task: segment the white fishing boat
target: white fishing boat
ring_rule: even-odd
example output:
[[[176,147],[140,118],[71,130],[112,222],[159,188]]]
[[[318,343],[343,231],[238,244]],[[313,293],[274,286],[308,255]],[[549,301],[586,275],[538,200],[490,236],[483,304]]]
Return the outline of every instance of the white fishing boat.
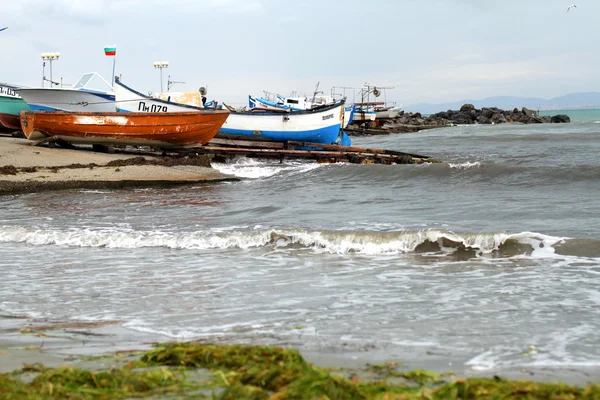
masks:
[[[386,90],[394,87],[387,87],[375,86],[365,82],[364,88],[344,87],[337,88],[344,90],[344,95],[346,90],[352,90],[354,94],[355,108],[353,118],[353,122],[360,124],[372,122],[379,120],[383,120],[396,118],[402,112],[402,107],[398,107],[394,102],[388,103],[386,99]],[[384,98],[384,101],[377,100],[382,94]]]
[[[269,92],[264,91],[264,97],[255,97],[249,96],[249,108],[267,108],[272,107],[286,109],[294,111],[308,110],[330,104],[335,104],[337,100],[332,96],[327,96],[315,93],[312,97],[303,96],[294,91],[288,98],[283,96]],[[346,104],[344,109],[343,126],[345,128],[352,122],[354,109],[353,105]]]
[[[374,110],[376,113],[376,119],[382,120],[389,119],[393,119],[399,116],[402,110],[402,107],[395,106],[391,106],[387,107],[383,106],[385,107],[375,107]]]
[[[362,123],[366,122],[375,121],[377,117],[377,113],[371,108],[363,107],[355,105],[356,109],[355,107],[353,118],[353,122]]]
[[[236,110],[232,107],[226,107],[231,111],[229,116],[216,137],[229,138],[262,140],[279,142],[290,141],[296,141],[349,146],[351,142],[349,137],[341,131],[341,127],[344,116],[344,99],[335,103],[307,110],[288,110],[280,108],[264,109],[258,107],[250,110]],[[190,112],[207,110],[204,108],[181,104],[159,99],[145,95],[123,84],[120,80],[115,79],[115,90],[117,109],[124,112]]]
[[[108,112],[115,111],[115,96],[112,86],[97,73],[91,72],[83,75],[72,88],[20,88],[15,90],[34,111],[65,111],[88,112]]]
[[[146,95],[129,87],[122,83],[120,79],[116,76],[115,81],[115,100],[116,110],[121,112],[191,112],[206,109],[200,105],[199,106],[196,98],[178,94],[172,95],[168,93],[162,94],[157,97]],[[183,103],[188,102],[192,104]]]

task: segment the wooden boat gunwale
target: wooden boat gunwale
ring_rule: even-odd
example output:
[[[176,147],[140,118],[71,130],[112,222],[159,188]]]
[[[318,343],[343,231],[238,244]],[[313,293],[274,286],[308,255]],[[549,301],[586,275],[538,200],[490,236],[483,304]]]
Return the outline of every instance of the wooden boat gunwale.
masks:
[[[209,108],[198,107],[186,104],[181,103],[177,103],[152,97],[144,94],[128,86],[121,82],[121,80],[117,77],[115,77],[115,84],[121,85],[126,89],[141,97],[141,99],[150,100],[167,105],[174,105],[185,108],[188,108],[192,110],[203,111],[223,111],[221,110],[217,110]],[[135,111],[133,112],[127,111],[127,113],[139,113]],[[116,103],[120,103],[125,101],[116,101]]]

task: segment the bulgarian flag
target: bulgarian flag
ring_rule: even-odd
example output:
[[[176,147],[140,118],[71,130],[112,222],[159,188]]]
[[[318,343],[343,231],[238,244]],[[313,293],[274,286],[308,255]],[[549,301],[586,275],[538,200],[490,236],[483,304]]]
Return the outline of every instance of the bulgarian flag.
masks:
[[[116,46],[105,46],[104,49],[105,55],[108,56],[112,56],[112,57],[116,56]]]

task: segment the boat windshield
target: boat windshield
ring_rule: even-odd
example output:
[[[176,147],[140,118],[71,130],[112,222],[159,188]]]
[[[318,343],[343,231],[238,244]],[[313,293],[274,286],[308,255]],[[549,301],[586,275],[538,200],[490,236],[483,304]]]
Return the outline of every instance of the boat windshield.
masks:
[[[93,72],[94,73],[87,73],[82,76],[73,87],[75,89],[84,89],[97,91],[104,92],[112,92],[113,90],[112,86],[97,73]]]

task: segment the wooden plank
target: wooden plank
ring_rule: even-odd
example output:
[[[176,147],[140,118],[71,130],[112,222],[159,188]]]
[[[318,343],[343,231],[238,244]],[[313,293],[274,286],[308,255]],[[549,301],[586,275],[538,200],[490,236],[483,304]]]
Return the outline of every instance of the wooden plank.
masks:
[[[313,147],[334,150],[346,151],[359,152],[367,152],[381,154],[386,154],[400,156],[409,156],[409,157],[425,159],[430,158],[429,156],[426,156],[402,152],[389,150],[364,148],[352,146],[327,145],[314,143],[304,142],[289,141],[288,143],[291,145],[301,147]]]
[[[231,147],[235,146],[246,147],[273,148],[272,149],[284,149],[284,143],[280,142],[259,141],[247,140],[230,139],[222,138],[214,138],[207,144],[208,146],[215,145],[227,145]]]
[[[318,159],[328,158],[349,160],[356,159],[360,161],[371,160],[386,164],[397,163],[407,164],[406,159],[394,155],[381,153],[348,151],[306,150],[280,149],[265,149],[255,148],[251,149],[247,148],[205,146],[197,149],[197,153],[223,155],[239,155],[269,157],[285,157],[306,158],[320,160]],[[418,162],[423,162],[423,159],[411,158],[409,163]],[[343,146],[337,146],[338,148],[343,149]]]

